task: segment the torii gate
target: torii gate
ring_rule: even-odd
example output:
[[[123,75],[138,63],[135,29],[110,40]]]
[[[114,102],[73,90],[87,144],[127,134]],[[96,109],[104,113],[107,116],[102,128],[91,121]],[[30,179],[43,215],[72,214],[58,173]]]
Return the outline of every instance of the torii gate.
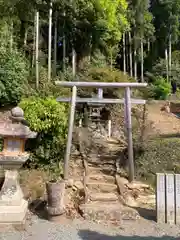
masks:
[[[131,99],[131,88],[137,88],[146,87],[148,83],[135,83],[101,82],[64,82],[56,81],[55,84],[59,86],[65,87],[72,88],[72,94],[71,98],[60,98],[62,97],[57,98],[57,102],[71,102],[71,107],[69,115],[69,119],[68,134],[66,149],[64,161],[64,179],[66,180],[68,179],[69,161],[70,155],[71,153],[72,137],[74,122],[76,103],[98,103],[111,104],[115,104],[119,103],[124,104],[125,114],[125,120],[127,132],[128,146],[128,150],[129,172],[129,181],[134,181],[134,163],[133,148],[132,131],[131,108],[131,104],[145,104],[146,102],[145,100],[137,99]],[[109,99],[103,98],[103,88],[125,88],[125,99]],[[98,98],[81,98],[77,97],[77,86],[82,88],[87,87],[91,87],[98,88]]]

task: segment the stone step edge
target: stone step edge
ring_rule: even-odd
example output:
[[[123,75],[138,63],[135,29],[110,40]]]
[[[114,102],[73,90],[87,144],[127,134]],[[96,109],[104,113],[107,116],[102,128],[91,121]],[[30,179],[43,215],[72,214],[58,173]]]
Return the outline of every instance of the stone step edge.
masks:
[[[117,195],[113,193],[98,193],[88,192],[88,198],[90,201],[94,201],[98,202],[97,201],[105,203],[104,202],[108,203],[115,202],[117,202],[117,204],[119,199],[118,195]]]
[[[116,184],[116,178],[113,176],[105,174],[101,173],[103,174],[91,174],[87,175],[87,180],[88,182],[95,181],[96,181],[104,183]]]

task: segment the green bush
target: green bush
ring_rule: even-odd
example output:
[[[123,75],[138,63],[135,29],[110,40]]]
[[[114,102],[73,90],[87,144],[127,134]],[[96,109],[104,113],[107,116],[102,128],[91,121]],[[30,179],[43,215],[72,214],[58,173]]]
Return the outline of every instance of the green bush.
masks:
[[[3,46],[1,46],[0,49],[0,104],[1,106],[16,103],[20,101],[21,97],[27,83],[28,74],[28,70],[26,62],[24,56],[21,55],[16,49],[12,49],[12,51]]]
[[[172,60],[173,62],[177,62],[180,63],[180,51],[178,50],[174,51],[172,53]]]
[[[96,68],[98,67],[93,67],[88,70],[87,75],[88,76],[87,81],[91,81],[108,82],[131,82],[135,81],[134,79],[129,77],[129,75],[123,73],[123,72],[116,69],[110,69],[112,68],[105,66],[107,67]]]
[[[67,111],[68,107],[64,104],[57,103],[55,99],[50,97],[46,98],[33,97],[26,99],[22,100],[19,105],[24,111],[26,120],[29,122],[31,130],[38,132],[38,137],[35,142],[34,140],[30,142],[28,148],[32,153],[30,160],[30,163],[34,165],[34,166],[38,166],[50,164],[54,164],[58,163],[63,155],[63,151],[65,146],[65,141],[67,134],[67,121],[68,123],[67,116],[68,116]]]
[[[95,67],[92,65],[90,66],[89,64],[89,66],[79,73],[77,77],[78,81],[97,82],[132,82],[136,81],[134,79],[129,77],[129,75],[125,74],[124,76],[124,73],[116,69],[112,69],[108,66],[104,67]],[[123,92],[124,94],[124,89],[122,92],[122,89],[112,89],[108,88],[110,89],[104,89],[104,94],[106,94],[106,97],[122,97]],[[94,89],[90,88],[82,89],[82,95],[90,95],[93,93]]]
[[[141,90],[140,94],[143,98],[148,100],[152,99],[159,100],[166,100],[171,93],[171,84],[168,82],[162,77],[154,77],[156,78],[152,81],[154,82],[150,84],[145,88]]]
[[[180,87],[179,75],[180,77],[180,62],[176,60],[175,56],[173,60],[172,58],[171,72],[169,72],[170,76],[169,77],[170,80],[176,82],[178,87],[179,85]],[[160,76],[164,78],[168,77],[167,76],[166,61],[165,59],[160,59],[159,62],[158,62],[153,66],[152,73],[155,76]]]
[[[155,174],[159,172],[160,173],[171,172],[175,173],[179,173],[180,171],[180,163],[179,159],[180,151],[179,145],[180,147],[180,139],[175,137],[173,139],[172,136],[167,137],[165,138],[158,138],[150,140],[144,143],[143,145],[139,146],[135,145],[135,158],[136,172],[138,177],[151,181],[151,182],[155,180]]]
[[[165,78],[159,77],[158,77],[152,86],[152,90],[153,96],[156,100],[166,100],[169,95],[170,95],[171,91],[171,84],[164,79]]]

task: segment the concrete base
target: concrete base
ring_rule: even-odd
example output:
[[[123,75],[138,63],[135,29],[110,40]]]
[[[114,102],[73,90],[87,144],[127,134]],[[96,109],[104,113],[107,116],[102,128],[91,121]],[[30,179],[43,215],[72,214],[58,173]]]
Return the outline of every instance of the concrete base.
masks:
[[[0,225],[3,224],[23,224],[25,220],[27,212],[28,206],[28,202],[23,199],[22,198],[21,205],[17,206],[11,206],[3,205],[5,206],[0,206]]]

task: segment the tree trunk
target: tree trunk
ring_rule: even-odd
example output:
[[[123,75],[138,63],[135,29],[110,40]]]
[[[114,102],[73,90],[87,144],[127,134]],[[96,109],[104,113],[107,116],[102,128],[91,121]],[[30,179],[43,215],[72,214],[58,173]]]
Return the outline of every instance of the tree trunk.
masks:
[[[34,23],[33,38],[33,42],[32,57],[32,62],[31,67],[33,68],[35,64],[35,58],[36,44],[36,17],[37,11],[34,16]]]
[[[125,47],[125,51],[126,59],[125,57],[126,61],[126,73],[130,74],[129,73],[129,45],[128,40],[129,42],[128,34],[126,34],[125,37],[125,43],[126,43]]]
[[[125,48],[126,44],[125,39],[125,32],[123,35],[123,71],[125,75],[126,73],[126,53]]]
[[[50,2],[49,15],[49,32],[48,36],[49,34],[48,39],[49,39],[48,44],[48,81],[51,81],[51,52],[52,48],[51,50],[52,46],[52,2]]]
[[[111,71],[113,68],[113,60],[112,51],[113,51],[111,47],[110,58],[110,63]]]
[[[147,48],[148,46],[148,52],[150,52],[150,40],[148,38],[147,46],[148,44]]]
[[[144,82],[144,52],[143,41],[143,37],[141,37],[141,82]]]
[[[170,33],[169,40],[169,75],[168,73],[169,77],[169,81],[171,81],[171,72],[172,58],[172,37]]]
[[[13,21],[11,22],[10,31],[10,53],[12,51],[13,45],[13,30],[14,26],[13,25]]]
[[[27,43],[27,39],[28,33],[27,27],[25,30],[24,41],[24,45],[26,48]]]
[[[137,56],[136,43],[134,46],[134,77],[137,82]]]
[[[169,80],[169,72],[168,59],[168,53],[167,49],[165,49],[165,53],[166,65],[166,73],[167,83]]]
[[[74,78],[76,74],[76,52],[73,46],[72,51],[72,72]]]
[[[57,60],[57,11],[56,13],[55,19],[54,34],[54,76],[56,76],[56,72]]]
[[[63,71],[65,71],[66,67],[66,42],[65,27],[65,21],[64,19],[63,33]],[[63,14],[65,18],[65,11]]]
[[[36,50],[36,89],[40,88],[39,87],[39,13],[37,10],[36,15],[36,46],[35,44],[36,48],[35,46]]]
[[[130,76],[133,77],[133,72],[132,59],[132,43],[131,32],[129,32],[129,55],[130,69]]]

